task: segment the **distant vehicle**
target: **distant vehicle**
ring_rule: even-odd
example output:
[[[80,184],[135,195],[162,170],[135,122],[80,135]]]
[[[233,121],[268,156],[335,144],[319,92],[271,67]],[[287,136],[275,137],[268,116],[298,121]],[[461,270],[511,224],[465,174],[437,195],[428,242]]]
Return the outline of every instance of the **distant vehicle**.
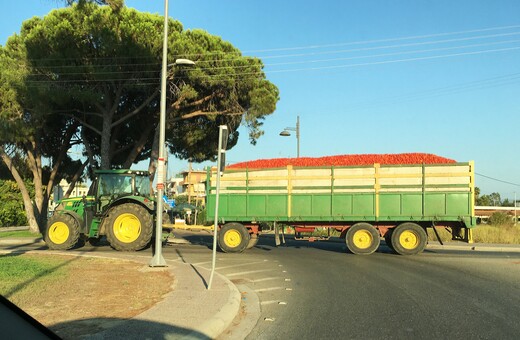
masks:
[[[99,170],[95,172],[96,177],[89,189],[87,196],[70,198],[61,200],[58,206],[48,221],[44,239],[49,248],[63,250],[75,247],[82,238],[93,243],[98,242],[101,237],[105,236],[112,247],[117,250],[124,251],[133,251],[143,249],[150,243],[154,229],[153,225],[155,210],[155,198],[150,190],[151,187],[149,173],[145,171],[127,170]]]
[[[220,179],[219,211],[218,216],[220,232],[218,241],[221,249],[226,252],[240,252],[255,245],[264,225],[274,225],[276,229],[280,224],[294,229],[296,239],[316,240],[329,238],[331,229],[337,231],[346,241],[347,248],[354,254],[371,254],[379,248],[381,237],[398,254],[411,255],[423,252],[427,242],[427,230],[431,230],[438,236],[436,228],[446,228],[451,231],[453,239],[471,242],[471,228],[476,225],[474,210],[474,162],[465,163],[372,165],[356,166],[287,166],[283,167],[226,169]],[[207,219],[214,219],[216,200],[216,168],[209,179],[207,201]],[[316,229],[326,229],[327,236],[314,236]]]

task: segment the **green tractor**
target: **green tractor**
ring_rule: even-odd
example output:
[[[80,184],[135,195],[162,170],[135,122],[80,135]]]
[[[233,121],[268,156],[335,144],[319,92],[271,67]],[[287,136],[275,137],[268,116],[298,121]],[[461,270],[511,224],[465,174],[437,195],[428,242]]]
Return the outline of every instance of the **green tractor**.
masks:
[[[95,170],[96,177],[89,189],[87,196],[63,199],[49,219],[44,237],[45,242],[50,249],[63,250],[70,249],[77,246],[80,241],[88,241],[95,245],[104,235],[112,248],[121,251],[134,251],[142,249],[150,244],[154,230],[155,198],[151,192],[149,173],[145,171],[127,170]]]

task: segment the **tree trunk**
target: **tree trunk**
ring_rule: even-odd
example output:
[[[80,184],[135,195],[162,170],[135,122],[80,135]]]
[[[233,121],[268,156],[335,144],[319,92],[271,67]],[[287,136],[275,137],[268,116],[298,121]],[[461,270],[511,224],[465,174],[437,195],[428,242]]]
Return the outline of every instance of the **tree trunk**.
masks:
[[[6,154],[3,146],[0,150],[0,156],[10,171],[18,186],[21,192],[24,204],[24,208],[26,213],[30,231],[36,233],[45,231],[44,225],[40,228],[38,224],[38,220],[35,214],[33,203],[30,196],[26,186],[18,171],[14,165],[11,158]]]
[[[130,168],[131,166],[134,162],[137,157],[144,148],[147,140],[148,140],[149,136],[153,129],[153,125],[149,125],[143,132],[140,139],[136,141],[133,149],[129,154],[128,158],[127,159],[123,165],[123,168]]]
[[[112,116],[106,113],[103,118],[103,125],[101,139],[101,147],[100,151],[101,155],[101,161],[100,168],[105,170],[110,169],[111,161],[111,157],[110,153],[111,147],[111,134]]]
[[[89,161],[86,159],[78,169],[74,175],[70,183],[69,187],[67,191],[64,195],[65,198],[69,198],[70,195],[74,189],[76,182],[77,184],[78,179],[80,179],[83,172],[85,168]]]

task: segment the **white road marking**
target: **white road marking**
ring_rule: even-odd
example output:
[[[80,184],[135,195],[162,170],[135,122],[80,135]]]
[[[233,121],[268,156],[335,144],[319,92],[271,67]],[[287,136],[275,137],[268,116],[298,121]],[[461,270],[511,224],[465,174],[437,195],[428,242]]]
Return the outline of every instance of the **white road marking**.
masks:
[[[258,293],[260,292],[264,292],[278,290],[282,290],[285,288],[283,287],[270,287],[268,288],[262,288],[254,290],[254,291]]]
[[[239,272],[228,274],[224,274],[227,276],[234,276],[245,275],[258,273],[272,271],[272,269],[267,269],[263,270],[259,270],[251,271]]]
[[[214,269],[219,270],[224,269],[233,268],[241,266],[245,266],[257,264],[264,263],[264,261],[259,261],[257,262],[244,263],[240,264],[232,265],[220,267],[217,267]]]
[[[264,278],[253,280],[250,281],[254,283],[255,283],[267,281],[281,279],[281,277],[266,277],[268,278]]]

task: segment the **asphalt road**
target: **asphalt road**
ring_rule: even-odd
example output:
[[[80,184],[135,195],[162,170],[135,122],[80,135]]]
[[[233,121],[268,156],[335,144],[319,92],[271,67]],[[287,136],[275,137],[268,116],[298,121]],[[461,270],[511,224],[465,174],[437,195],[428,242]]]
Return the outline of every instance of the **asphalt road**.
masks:
[[[217,253],[217,271],[235,283],[243,293],[243,300],[246,305],[259,307],[248,310],[248,318],[240,320],[222,339],[242,339],[248,333],[247,339],[517,339],[520,332],[520,253],[501,253],[448,250],[428,250],[419,255],[407,257],[393,254],[384,245],[374,254],[367,256],[351,255],[342,242],[299,242],[288,240],[287,246],[275,247],[273,238],[263,237],[256,247],[241,254]],[[187,237],[192,244],[177,244],[163,247],[164,257],[169,260],[183,261],[205,268],[211,268],[211,236],[204,233],[197,233]],[[96,252],[114,252],[107,246],[96,248]],[[137,252],[135,256],[149,256],[148,251]]]
[[[292,295],[281,313],[271,313],[277,317],[273,323],[259,322],[248,338],[253,339],[341,339],[517,339],[520,331],[520,255],[516,253],[507,254],[452,251],[427,251],[420,255],[407,257],[391,254],[385,246],[378,252],[369,256],[356,256],[345,252],[345,247],[340,243],[335,244],[290,242],[287,247],[272,250],[269,254],[287,268],[293,286]]]
[[[319,242],[311,243],[288,240],[288,245],[276,248],[272,239],[263,238],[256,247],[241,254],[218,254],[217,270],[239,285],[246,285],[257,294],[261,308],[258,321],[247,338],[254,339],[517,339],[520,332],[520,253],[499,253],[447,250],[428,250],[419,255],[407,257],[393,254],[385,246],[381,246],[378,252],[368,256],[359,256],[348,253],[343,243]],[[201,245],[171,247],[188,261],[204,266],[209,266],[209,238],[195,236],[190,240]]]

